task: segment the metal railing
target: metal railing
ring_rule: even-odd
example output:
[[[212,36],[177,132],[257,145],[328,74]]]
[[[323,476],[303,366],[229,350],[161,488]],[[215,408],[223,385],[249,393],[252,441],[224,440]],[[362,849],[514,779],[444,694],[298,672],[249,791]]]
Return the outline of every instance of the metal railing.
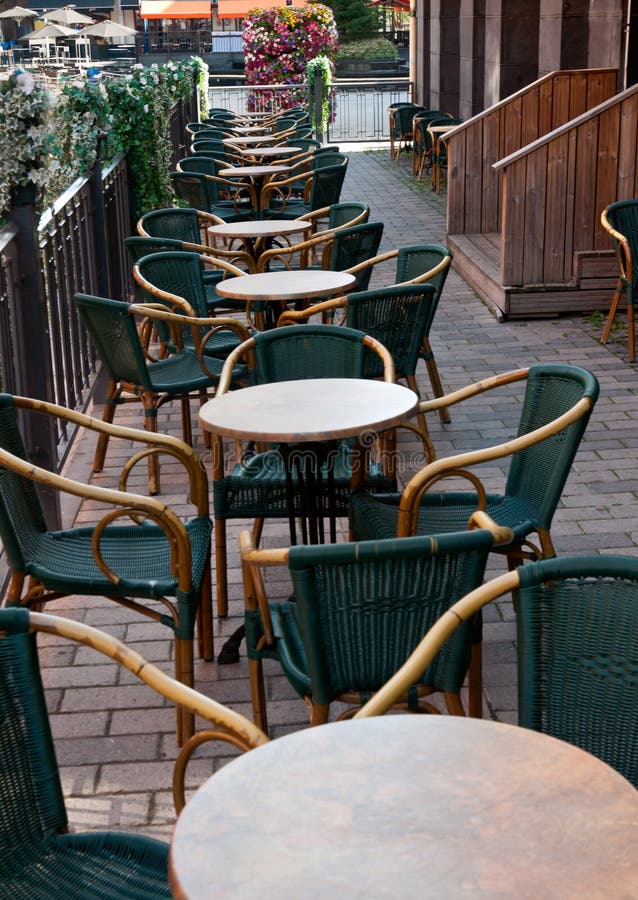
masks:
[[[335,120],[328,125],[327,141],[349,141],[356,142],[389,140],[389,124],[387,108],[391,103],[412,99],[412,85],[407,77],[369,80],[337,80],[333,85],[333,97],[335,112]],[[211,107],[225,107],[241,114],[251,109],[262,111],[274,111],[285,105],[284,101],[294,94],[298,99],[292,102],[308,103],[308,85],[296,85],[248,86],[244,84],[237,85],[234,77],[215,76],[216,84],[209,89],[209,103]]]

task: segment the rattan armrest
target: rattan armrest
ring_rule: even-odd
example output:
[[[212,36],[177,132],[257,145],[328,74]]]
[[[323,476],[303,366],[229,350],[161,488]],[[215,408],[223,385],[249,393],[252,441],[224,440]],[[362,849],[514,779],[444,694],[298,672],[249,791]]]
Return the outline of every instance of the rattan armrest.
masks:
[[[250,531],[246,530],[240,533],[240,544],[242,571],[244,585],[245,607],[247,611],[259,611],[264,632],[264,639],[267,645],[274,643],[274,634],[269,605],[261,568],[271,566],[287,566],[289,550],[284,548],[274,549],[257,549],[253,535]]]
[[[454,633],[461,623],[468,620],[482,607],[519,587],[520,579],[517,571],[511,571],[486,583],[468,594],[449,608],[430,629],[400,669],[370,699],[355,715],[354,718],[364,718],[383,714],[392,707],[411,685],[415,683],[431,663],[447,639]]]
[[[318,303],[301,310],[285,310],[277,320],[277,326],[283,326],[304,323],[310,318],[316,315],[320,315],[324,317],[326,313],[339,309],[343,310],[345,315],[345,311],[347,307],[347,296],[343,296]]]
[[[267,736],[244,716],[172,678],[124,643],[97,629],[79,622],[48,614],[29,612],[30,630],[59,636],[88,646],[121,664],[162,696],[217,726],[216,730],[195,734],[182,748],[175,765],[173,780],[173,799],[177,815],[184,806],[184,777],[186,764],[194,749],[205,740],[213,739],[226,741],[245,752],[268,742]]]

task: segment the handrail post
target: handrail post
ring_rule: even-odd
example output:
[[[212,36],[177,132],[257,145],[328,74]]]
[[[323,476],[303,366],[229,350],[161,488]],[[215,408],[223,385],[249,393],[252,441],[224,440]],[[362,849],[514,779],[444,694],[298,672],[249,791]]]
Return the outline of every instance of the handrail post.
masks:
[[[50,329],[47,311],[45,290],[38,236],[35,203],[35,184],[29,184],[18,191],[7,217],[17,232],[20,301],[14,307],[16,351],[23,363],[19,368],[16,392],[21,395],[54,403],[53,378],[49,338]],[[21,416],[21,426],[28,458],[36,465],[55,471],[57,467],[57,453],[55,421],[46,416]],[[48,526],[52,529],[61,529],[62,521],[59,493],[41,484],[39,491]]]
[[[112,297],[107,254],[107,240],[104,198],[102,180],[102,150],[104,145],[106,134],[102,131],[98,138],[96,148],[96,156],[92,169],[90,178],[91,190],[91,199],[93,211],[93,234],[96,270],[97,289],[102,297]]]

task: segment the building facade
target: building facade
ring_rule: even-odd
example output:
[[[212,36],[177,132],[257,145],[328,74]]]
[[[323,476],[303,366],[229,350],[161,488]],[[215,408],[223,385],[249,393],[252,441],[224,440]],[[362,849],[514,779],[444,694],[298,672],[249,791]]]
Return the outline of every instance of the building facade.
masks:
[[[415,84],[415,101],[427,107],[440,109],[467,118],[503,99],[551,71],[566,69],[613,67],[619,70],[619,89],[638,82],[638,2],[630,0],[412,0],[414,13],[412,32],[412,77]]]

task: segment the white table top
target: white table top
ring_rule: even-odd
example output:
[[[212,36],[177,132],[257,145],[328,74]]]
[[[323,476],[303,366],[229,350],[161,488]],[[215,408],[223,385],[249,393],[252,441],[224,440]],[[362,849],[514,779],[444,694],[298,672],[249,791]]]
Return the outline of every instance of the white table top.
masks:
[[[234,299],[272,301],[304,299],[336,295],[353,287],[356,282],[355,276],[345,272],[336,272],[329,270],[287,270],[252,274],[224,279],[216,284],[216,291],[222,296]]]
[[[276,174],[288,171],[290,167],[285,165],[256,165],[252,166],[241,166],[226,168],[219,171],[220,176],[229,178],[232,177],[255,176],[257,177],[272,174]]]
[[[280,737],[233,760],[210,778],[191,799],[177,821],[170,852],[169,877],[175,898],[194,900],[231,897],[235,900],[342,898],[453,900],[460,898],[614,898],[638,896],[638,792],[611,768],[579,749],[535,732],[491,721],[428,715],[401,715],[327,724]]]
[[[291,154],[297,154],[301,152],[301,148],[289,146],[280,146],[269,147],[239,147],[238,150],[240,154],[247,156],[272,157],[283,156]]]
[[[252,238],[281,236],[305,232],[311,228],[311,223],[297,220],[252,220],[213,225],[208,227],[208,232],[214,236],[236,238]]]
[[[255,441],[301,443],[352,437],[367,431],[383,431],[396,425],[408,418],[416,409],[419,399],[414,392],[401,385],[366,379],[328,378],[278,382],[249,387],[227,393],[206,402],[199,410],[199,421],[202,428],[223,436],[250,439]]]
[[[274,143],[282,139],[277,135],[269,134],[271,135],[254,136],[237,136],[223,139],[222,143],[233,146],[241,145],[262,144]]]

